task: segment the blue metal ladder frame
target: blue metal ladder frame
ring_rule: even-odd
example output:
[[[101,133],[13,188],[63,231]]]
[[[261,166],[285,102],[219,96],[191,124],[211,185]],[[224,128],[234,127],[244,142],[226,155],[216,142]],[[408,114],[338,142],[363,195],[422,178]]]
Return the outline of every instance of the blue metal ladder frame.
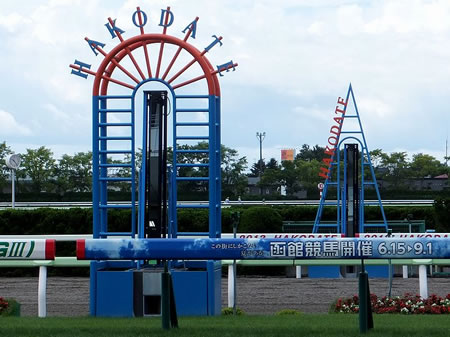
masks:
[[[325,181],[322,195],[314,223],[313,232],[318,233],[321,228],[332,228],[338,233],[345,233],[347,224],[345,214],[345,210],[347,198],[345,188],[347,179],[345,170],[343,179],[341,179],[341,162],[340,147],[345,140],[351,139],[358,142],[361,146],[361,180],[359,211],[359,232],[362,233],[368,228],[374,227],[381,228],[387,233],[388,226],[377,183],[365,137],[351,83],[346,96],[347,105],[344,108],[341,130],[346,118],[356,118],[359,126],[359,130],[341,131],[337,138],[337,145],[333,156],[328,175]],[[377,224],[364,222],[364,206],[371,204],[365,201],[365,188],[369,186],[373,186],[376,192],[378,205],[384,222]],[[335,206],[337,214],[336,223],[321,223],[323,212],[325,206]],[[336,186],[336,201],[326,201],[329,186]],[[350,95],[355,109],[355,115],[347,115],[347,111]],[[372,180],[367,181],[365,180],[365,167],[369,168]],[[336,180],[332,181],[333,168],[336,168]],[[346,155],[344,151],[344,164],[347,160]],[[341,141],[341,135],[345,135]],[[358,136],[362,139],[357,138]]]
[[[113,236],[129,236],[133,238],[142,236],[143,224],[136,221],[141,218],[140,214],[136,217],[136,209],[137,203],[135,193],[136,189],[135,142],[135,96],[139,88],[146,82],[155,81],[165,84],[174,99],[172,110],[173,114],[173,155],[172,164],[169,168],[169,197],[169,210],[168,214],[169,236],[175,238],[181,235],[191,235],[217,238],[221,236],[221,172],[220,97],[212,95],[176,95],[170,84],[162,80],[153,78],[141,82],[134,90],[131,95],[115,95],[93,96],[93,238],[107,238]],[[177,177],[177,168],[187,165],[200,166],[195,164],[176,163],[177,153],[183,152],[177,148],[177,140],[208,140],[209,148],[203,152],[208,153],[208,164],[200,165],[208,168],[208,176],[200,179],[208,181],[209,191],[209,205],[188,205],[192,208],[209,208],[209,232],[179,232],[177,224],[177,209],[187,207],[177,203],[177,186],[179,181],[198,181],[200,177]],[[208,315],[214,315],[220,313],[220,304],[216,299],[215,294],[220,287],[215,281],[217,273],[221,273],[221,261],[206,261],[195,264],[206,269],[208,276]],[[95,300],[97,277],[97,270],[111,267],[118,268],[130,268],[139,267],[140,263],[133,261],[92,261],[91,266],[91,277],[90,284],[91,298],[90,309],[91,315],[96,316],[96,305]],[[131,208],[131,228],[129,232],[111,232],[108,228],[108,210],[115,208]],[[108,182],[125,181],[131,183],[131,202],[127,205],[113,205],[108,202]],[[208,122],[177,122],[177,114],[185,112],[208,112]],[[208,127],[208,136],[178,136],[178,127],[191,127],[202,126]],[[177,101],[182,99],[195,100],[207,100],[209,108],[194,108],[190,109],[178,108]],[[108,163],[108,154],[129,154],[131,158],[130,164],[120,164]],[[130,121],[126,123],[108,123],[108,115],[114,113],[130,113]],[[130,177],[108,177],[108,170],[112,168],[130,168]],[[128,109],[108,109],[108,100],[129,100],[130,104]],[[108,129],[121,128],[131,128],[130,137],[122,137],[108,136]],[[130,148],[124,149],[113,149],[107,142],[111,140],[130,141]]]

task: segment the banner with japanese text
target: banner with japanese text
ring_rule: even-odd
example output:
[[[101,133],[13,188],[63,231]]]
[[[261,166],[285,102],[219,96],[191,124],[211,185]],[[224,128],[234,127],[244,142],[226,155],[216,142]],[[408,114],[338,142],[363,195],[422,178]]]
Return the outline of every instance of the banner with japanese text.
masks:
[[[77,240],[77,258],[82,259],[177,259],[191,260],[210,259],[214,260],[229,259],[382,259],[388,258],[397,259],[450,258],[450,241],[446,238],[382,238],[369,239],[363,238],[321,238],[299,239],[286,238],[288,239],[106,239],[99,239]]]

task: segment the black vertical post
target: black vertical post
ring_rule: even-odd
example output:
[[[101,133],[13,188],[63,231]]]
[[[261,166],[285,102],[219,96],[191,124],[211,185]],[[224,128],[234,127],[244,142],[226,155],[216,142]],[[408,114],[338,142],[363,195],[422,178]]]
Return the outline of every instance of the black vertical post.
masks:
[[[164,237],[167,233],[167,91],[150,91],[144,93],[147,97],[147,104],[146,109],[148,124],[145,126],[146,130],[146,149],[142,149],[147,153],[147,159],[145,177],[145,203],[146,207],[144,224],[145,237],[150,238],[159,238]]]
[[[364,260],[361,260],[362,269],[359,275],[359,321],[360,333],[366,333],[370,329],[374,328],[373,321],[373,317],[371,307],[370,293],[368,273],[365,271],[364,264]]]
[[[346,189],[347,200],[346,211],[346,222],[347,224],[345,233],[347,237],[355,237],[355,234],[359,232],[359,198],[358,169],[359,152],[358,148],[358,144],[345,144],[346,158],[347,158],[345,170],[346,170],[347,183],[345,187]]]

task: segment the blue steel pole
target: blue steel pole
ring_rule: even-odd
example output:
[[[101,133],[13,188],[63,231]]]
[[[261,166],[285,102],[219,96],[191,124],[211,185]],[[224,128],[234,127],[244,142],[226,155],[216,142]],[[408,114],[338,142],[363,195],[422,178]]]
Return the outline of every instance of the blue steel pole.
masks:
[[[97,96],[93,96],[92,109],[93,116],[92,139],[92,166],[93,174],[92,193],[93,215],[93,238],[99,238],[99,234],[100,230],[99,223],[100,220],[99,215],[99,147],[99,132],[98,128],[99,104],[99,99]]]
[[[136,221],[136,179],[135,146],[135,106],[134,95],[131,98],[131,122],[132,126],[131,135],[131,175],[132,180],[131,183],[131,218],[132,228],[131,233],[134,238],[136,234],[136,226],[137,228]]]

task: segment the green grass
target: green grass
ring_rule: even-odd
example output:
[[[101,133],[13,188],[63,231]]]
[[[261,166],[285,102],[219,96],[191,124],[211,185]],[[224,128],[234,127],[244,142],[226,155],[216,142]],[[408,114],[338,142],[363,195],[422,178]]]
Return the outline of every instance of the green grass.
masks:
[[[154,336],[239,337],[253,336],[257,337],[318,336],[359,336],[358,315],[324,314],[303,314],[299,315],[269,316],[232,316],[179,318],[180,328],[167,331],[162,330],[160,318],[137,318],[133,319],[115,318],[24,318],[12,317],[0,318],[0,336],[29,336],[36,337],[69,336],[98,337],[105,336],[109,337],[122,336],[138,337],[143,336]],[[374,320],[375,328],[365,336],[421,336],[437,336],[441,337],[449,335],[450,327],[450,318],[446,315],[375,315]]]

